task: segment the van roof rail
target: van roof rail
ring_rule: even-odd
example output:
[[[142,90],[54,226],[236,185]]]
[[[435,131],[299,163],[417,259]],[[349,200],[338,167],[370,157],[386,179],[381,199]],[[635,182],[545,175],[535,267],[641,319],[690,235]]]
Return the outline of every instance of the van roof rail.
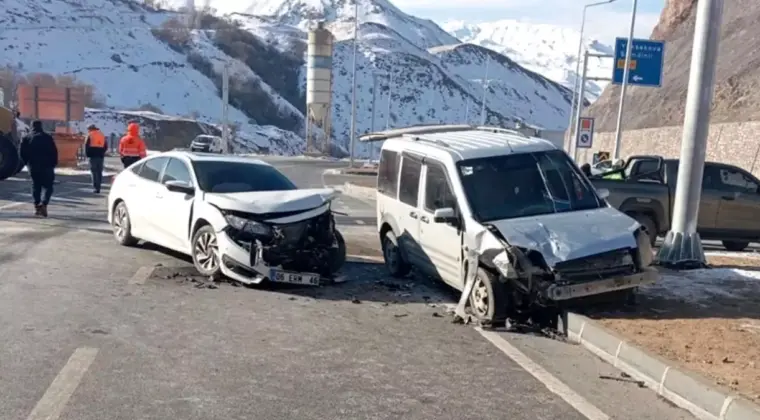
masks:
[[[477,129],[477,127],[473,125],[461,124],[458,125],[454,124],[449,125],[443,124],[439,124],[435,125],[425,125],[413,126],[402,128],[392,129],[379,132],[365,134],[359,137],[359,141],[366,142],[383,141],[392,138],[401,137],[407,135],[415,135],[432,134],[442,132],[468,131]]]
[[[526,138],[531,137],[518,130],[498,127],[488,126],[479,126],[475,129],[482,131],[497,133],[514,134]]]

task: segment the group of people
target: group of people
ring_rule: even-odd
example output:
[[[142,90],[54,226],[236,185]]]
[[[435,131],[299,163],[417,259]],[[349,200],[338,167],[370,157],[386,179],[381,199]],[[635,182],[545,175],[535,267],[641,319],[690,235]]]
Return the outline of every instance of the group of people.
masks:
[[[36,216],[47,217],[48,213],[47,208],[54,191],[55,169],[58,164],[58,150],[52,135],[44,131],[42,121],[33,121],[29,134],[22,139],[20,146],[21,163],[27,167],[32,181],[32,194]],[[88,132],[84,144],[85,154],[89,161],[94,194],[100,193],[103,179],[104,162],[108,149],[106,137],[96,125],[92,124],[88,126]],[[127,134],[120,140],[118,150],[124,169],[147,156],[146,146],[139,133],[140,126],[134,122],[128,123]]]

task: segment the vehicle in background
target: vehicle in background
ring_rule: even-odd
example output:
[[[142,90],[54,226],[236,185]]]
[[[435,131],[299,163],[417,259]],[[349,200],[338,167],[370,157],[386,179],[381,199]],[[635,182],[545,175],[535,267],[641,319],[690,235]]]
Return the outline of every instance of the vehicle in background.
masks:
[[[561,303],[576,302],[588,296],[628,297],[634,288],[655,282],[659,274],[651,267],[653,252],[643,228],[633,219],[608,206],[566,153],[549,142],[513,130],[463,125],[412,127],[365,135],[360,141],[383,141],[377,181],[377,225],[386,267],[392,276],[403,277],[413,268],[437,278],[463,292],[460,306],[469,303],[470,311],[482,321],[489,323],[506,319],[539,318],[555,313]]]
[[[702,193],[698,215],[697,230],[702,239],[722,241],[724,247],[730,251],[743,251],[752,242],[760,240],[760,181],[750,173],[736,166],[717,162],[706,162],[702,184]],[[657,236],[664,235],[671,227],[672,214],[675,195],[679,161],[675,159],[664,159],[658,156],[632,156],[621,170],[622,180],[604,179],[595,176],[590,179],[595,187],[609,190],[608,202],[616,208],[634,218],[656,235],[650,235],[653,244]]]
[[[18,113],[8,108],[0,106],[0,181],[16,175],[22,169],[19,148],[20,139],[17,130],[17,121]]]
[[[285,176],[269,164],[258,160],[227,155],[217,155],[172,151],[149,156],[132,165],[115,177],[108,196],[108,218],[117,241],[124,246],[134,245],[140,240],[151,242],[190,256],[199,273],[214,279],[224,276],[246,284],[256,284],[266,281],[316,286],[329,279],[340,270],[346,258],[346,249],[343,237],[337,230],[331,209],[331,202],[338,194],[332,189],[299,189]]]
[[[591,175],[599,175],[611,171],[613,162],[612,160],[604,160],[597,163],[591,166]]]
[[[219,153],[223,153],[223,140],[220,136],[206,135],[197,135],[193,140],[190,145],[190,151],[197,152]]]

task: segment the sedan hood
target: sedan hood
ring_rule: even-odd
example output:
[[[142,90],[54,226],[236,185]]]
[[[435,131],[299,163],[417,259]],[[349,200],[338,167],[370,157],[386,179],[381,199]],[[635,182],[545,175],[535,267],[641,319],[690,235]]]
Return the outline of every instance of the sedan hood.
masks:
[[[326,188],[321,189],[302,189],[283,191],[270,191],[227,193],[206,193],[205,200],[211,204],[225,210],[237,211],[255,214],[265,214],[304,211],[319,207],[331,201],[338,195],[334,189]]]
[[[582,211],[569,212],[489,222],[488,223],[496,227],[510,245],[538,251],[542,254],[547,264],[552,267],[558,263],[622,248],[635,248],[637,244],[634,233],[640,226],[635,220],[613,208],[605,208]]]

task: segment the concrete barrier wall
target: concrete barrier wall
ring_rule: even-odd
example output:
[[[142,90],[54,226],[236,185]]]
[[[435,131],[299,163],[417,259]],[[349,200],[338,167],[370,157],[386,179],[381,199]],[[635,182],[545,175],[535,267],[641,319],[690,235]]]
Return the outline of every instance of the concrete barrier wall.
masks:
[[[760,147],[760,122],[735,123],[711,124],[708,141],[707,160],[729,163],[753,172],[755,176],[760,177],[760,159],[757,152]],[[678,126],[624,131],[622,135],[621,157],[639,154],[656,154],[668,158],[679,158],[681,148],[682,128]],[[578,149],[578,159],[580,163],[591,162],[593,153],[600,151],[608,151],[612,154],[614,147],[615,132],[595,133],[594,142],[594,147],[590,149]]]

